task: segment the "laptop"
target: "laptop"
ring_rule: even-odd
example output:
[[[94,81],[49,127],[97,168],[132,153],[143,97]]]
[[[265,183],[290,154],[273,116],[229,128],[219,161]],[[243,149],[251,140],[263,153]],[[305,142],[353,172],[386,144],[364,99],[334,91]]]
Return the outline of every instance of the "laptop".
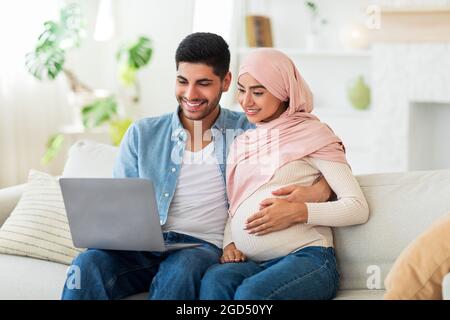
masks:
[[[156,202],[153,184],[148,179],[132,178],[61,178],[59,181],[67,214],[70,229],[74,246],[78,248],[90,248],[116,250],[145,251],[154,251],[161,252],[198,246],[202,243],[188,243],[166,244],[165,245]]]

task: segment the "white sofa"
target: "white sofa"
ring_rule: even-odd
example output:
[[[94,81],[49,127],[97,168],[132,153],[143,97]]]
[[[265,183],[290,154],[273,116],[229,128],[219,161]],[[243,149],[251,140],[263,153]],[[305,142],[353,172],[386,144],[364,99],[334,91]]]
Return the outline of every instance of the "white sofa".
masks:
[[[439,217],[450,212],[450,170],[431,171],[362,175],[357,177],[370,206],[370,217],[367,224],[334,229],[335,245],[341,277],[341,284],[337,299],[381,299],[384,293],[384,280],[399,253],[417,236]],[[68,266],[56,263],[24,257],[0,254],[0,299],[59,299]],[[62,176],[83,177],[110,177],[117,148],[88,141],[80,141],[71,148]],[[0,226],[4,222],[17,203],[25,186],[25,184],[0,190]],[[446,280],[446,293],[450,292],[450,281]],[[146,298],[144,293],[131,298]]]

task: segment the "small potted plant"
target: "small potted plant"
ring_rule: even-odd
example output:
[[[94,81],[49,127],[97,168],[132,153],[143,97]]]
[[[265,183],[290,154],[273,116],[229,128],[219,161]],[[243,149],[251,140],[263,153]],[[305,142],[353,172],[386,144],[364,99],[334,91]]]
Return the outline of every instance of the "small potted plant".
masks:
[[[309,13],[310,17],[310,27],[308,32],[306,36],[306,48],[309,50],[315,50],[318,46],[318,38],[323,28],[328,22],[327,20],[319,16],[318,7],[314,1],[305,1],[305,5]]]

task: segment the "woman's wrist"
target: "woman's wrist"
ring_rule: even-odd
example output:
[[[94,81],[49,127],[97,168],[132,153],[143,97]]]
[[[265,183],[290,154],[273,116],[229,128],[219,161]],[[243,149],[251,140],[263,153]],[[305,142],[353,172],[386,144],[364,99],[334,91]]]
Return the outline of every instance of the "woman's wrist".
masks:
[[[294,205],[299,208],[296,211],[296,216],[295,223],[307,223],[308,219],[308,209],[306,204],[302,202],[298,202]]]

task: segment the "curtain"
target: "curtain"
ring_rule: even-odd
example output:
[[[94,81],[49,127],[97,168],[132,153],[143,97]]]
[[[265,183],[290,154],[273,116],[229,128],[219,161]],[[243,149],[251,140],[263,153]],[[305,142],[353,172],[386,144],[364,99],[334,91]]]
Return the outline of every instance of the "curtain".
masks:
[[[67,98],[67,86],[63,78],[59,77],[54,81],[39,81],[29,74],[24,65],[26,53],[32,50],[39,35],[43,30],[43,21],[58,18],[59,10],[63,2],[55,0],[1,0],[0,5],[0,188],[20,183],[26,182],[29,169],[32,168],[56,174],[60,174],[57,162],[45,167],[40,164],[40,160],[46,149],[46,142],[50,135],[55,133],[59,125],[67,119],[71,114]]]

